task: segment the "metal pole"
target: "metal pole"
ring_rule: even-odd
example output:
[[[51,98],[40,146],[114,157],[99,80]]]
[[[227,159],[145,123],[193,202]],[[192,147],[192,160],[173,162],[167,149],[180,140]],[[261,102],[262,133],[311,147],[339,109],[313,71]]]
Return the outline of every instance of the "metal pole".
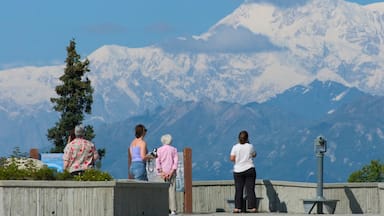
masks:
[[[317,188],[317,199],[320,200],[324,200],[323,193],[323,161],[324,155],[321,151],[316,154],[317,158],[318,171]],[[319,214],[323,214],[323,204],[322,202],[318,202],[317,205],[317,213]]]
[[[324,199],[323,198],[323,153],[317,153],[317,162],[318,166],[317,185],[317,198],[320,200]]]

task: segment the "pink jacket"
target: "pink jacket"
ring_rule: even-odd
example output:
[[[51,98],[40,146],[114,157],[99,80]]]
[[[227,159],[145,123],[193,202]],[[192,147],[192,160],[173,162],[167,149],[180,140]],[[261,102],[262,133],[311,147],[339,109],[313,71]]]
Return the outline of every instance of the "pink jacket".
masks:
[[[168,144],[161,146],[157,151],[158,156],[156,159],[156,168],[158,173],[164,172],[165,173],[169,173],[173,170],[177,170],[178,164],[178,153],[176,148],[170,145],[166,145]]]

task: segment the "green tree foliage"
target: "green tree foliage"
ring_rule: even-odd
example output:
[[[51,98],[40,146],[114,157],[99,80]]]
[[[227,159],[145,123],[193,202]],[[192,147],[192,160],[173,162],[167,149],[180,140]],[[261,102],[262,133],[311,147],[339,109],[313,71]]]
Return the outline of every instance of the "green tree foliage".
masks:
[[[372,160],[370,164],[369,165],[365,165],[362,169],[354,172],[349,176],[348,181],[349,182],[383,182],[384,180],[384,164],[381,164],[379,160]]]
[[[55,126],[49,129],[47,136],[49,141],[53,142],[55,147],[51,149],[51,152],[62,153],[66,144],[69,131],[84,120],[84,113],[91,115],[93,99],[93,89],[91,85],[91,81],[86,77],[86,73],[90,72],[88,67],[89,63],[88,59],[81,61],[81,57],[76,51],[76,44],[74,39],[71,40],[67,49],[66,67],[64,70],[64,74],[59,78],[62,84],[56,86],[55,90],[58,96],[57,98],[51,98],[54,110],[61,113],[60,120],[56,122]],[[85,139],[92,140],[95,136],[94,131],[92,126],[87,125],[85,128]]]

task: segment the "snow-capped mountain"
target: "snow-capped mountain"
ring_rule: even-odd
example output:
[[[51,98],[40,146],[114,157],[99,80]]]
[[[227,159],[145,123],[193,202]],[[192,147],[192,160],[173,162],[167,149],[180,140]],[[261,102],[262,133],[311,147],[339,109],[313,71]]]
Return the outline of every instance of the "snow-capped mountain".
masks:
[[[142,48],[130,48],[111,45],[102,47],[87,57],[91,62],[91,77],[103,110],[99,110],[95,114],[103,116],[107,114],[114,116],[117,109],[127,115],[135,114],[144,109],[149,109],[178,99],[187,100],[198,100],[205,97],[220,101],[245,103],[254,101],[263,102],[297,84],[308,84],[315,79],[336,81],[348,86],[352,86],[369,93],[382,95],[384,91],[382,70],[383,66],[383,14],[368,7],[364,7],[341,0],[311,0],[304,4],[288,8],[282,8],[269,4],[256,1],[247,1],[232,13],[221,20],[204,34],[187,39],[179,39],[154,46]],[[63,66],[36,68],[17,68],[0,72],[2,100],[8,99],[26,107],[46,101],[48,97],[54,94],[53,88],[57,83],[57,77],[63,72]],[[29,95],[31,91],[25,89],[29,86],[38,89],[32,98]],[[124,104],[116,100],[125,98]]]
[[[362,7],[356,4],[348,3],[342,0],[312,0],[298,7],[281,9],[266,3],[256,3],[252,1],[243,5],[215,25],[206,33],[196,38],[203,41],[217,40],[219,36],[229,32],[239,36],[247,36],[253,40],[250,46],[255,46],[253,50],[259,50],[257,46],[263,46],[262,51],[275,50],[281,50],[275,54],[279,54],[294,68],[296,73],[305,74],[308,79],[312,80],[316,77],[350,84],[363,90],[378,94],[383,94],[382,67],[383,53],[383,13],[372,8],[379,8],[378,5],[370,7]],[[291,77],[290,70],[276,70],[276,68],[265,68],[262,72],[266,74],[279,73],[275,75]],[[251,41],[245,40],[237,40],[239,46],[246,45]],[[281,84],[277,80],[272,83]],[[305,79],[297,81],[303,83]],[[230,37],[227,42],[232,42]],[[228,43],[231,47],[234,43]]]
[[[365,8],[369,9],[373,11],[378,11],[376,12],[383,13],[384,11],[384,3],[382,2],[378,2],[376,3],[372,3],[365,6]]]
[[[274,129],[263,134],[263,141],[271,146],[262,151],[273,158],[280,148],[290,148],[293,143],[288,141],[282,146],[276,135],[280,132],[287,136],[296,130],[301,131],[294,140],[301,143],[318,134],[309,131],[310,123],[327,120],[327,124],[312,125],[319,134],[328,124],[338,124],[327,118],[332,114],[343,115],[340,110],[344,105],[352,102],[366,94],[377,95],[384,95],[384,44],[384,15],[379,4],[363,6],[339,0],[307,0],[284,8],[262,1],[248,0],[201,35],[175,39],[151,46],[140,48],[131,48],[114,45],[106,45],[96,50],[88,56],[91,71],[88,75],[95,90],[92,116],[87,116],[87,121],[102,128],[108,126],[108,130],[115,135],[116,124],[128,127],[124,119],[132,126],[134,121],[143,120],[153,125],[160,124],[171,116],[162,116],[157,119],[153,113],[162,112],[179,103],[185,110],[173,110],[176,119],[190,116],[188,121],[180,123],[186,129],[196,128],[187,134],[182,131],[177,136],[204,136],[199,129],[204,124],[203,120],[231,104],[231,113],[223,112],[221,118],[224,114],[234,116],[231,121],[240,121],[244,116],[233,114],[234,110],[241,112],[246,111],[251,115],[258,114],[261,110],[253,110],[251,104],[263,107],[270,112],[280,110],[279,105],[284,107],[285,124],[290,125],[289,130]],[[55,95],[54,88],[59,82],[58,77],[64,72],[64,65],[53,66],[16,68],[0,71],[0,126],[2,130],[0,145],[5,146],[3,154],[9,153],[14,146],[37,147],[46,149],[51,144],[45,139],[47,128],[52,127],[57,118],[57,113],[53,112],[49,99]],[[224,141],[219,135],[235,136],[241,124],[236,124],[231,128],[225,128],[228,119],[214,121],[219,129],[210,132],[206,138],[197,141],[201,143],[210,143],[210,148],[216,151],[221,142],[212,142],[216,139]],[[274,115],[269,115],[257,115],[247,125],[257,134],[264,127],[251,125],[257,121],[280,123],[271,119]],[[207,106],[212,109],[206,114],[200,109],[191,109],[187,106],[199,106],[201,101],[208,101],[213,104]],[[323,90],[323,83],[330,84],[334,93],[325,98]],[[109,136],[100,129],[98,137]],[[136,116],[153,114],[149,119]],[[178,131],[176,126],[164,128],[174,131]],[[337,133],[334,128],[330,127],[327,132]],[[221,151],[222,158],[228,157]],[[299,97],[300,93],[308,97]],[[287,116],[296,116],[294,120]],[[215,163],[217,169],[222,167]],[[125,133],[125,141],[129,133]],[[382,139],[372,139],[378,142]],[[322,98],[314,101],[316,97]]]

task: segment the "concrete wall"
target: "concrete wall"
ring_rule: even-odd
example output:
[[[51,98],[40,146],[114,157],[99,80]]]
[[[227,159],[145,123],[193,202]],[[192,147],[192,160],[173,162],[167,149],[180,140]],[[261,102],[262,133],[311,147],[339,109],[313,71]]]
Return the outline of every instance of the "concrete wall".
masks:
[[[337,184],[324,184],[324,197],[327,199],[334,199],[339,200],[337,203],[335,214],[347,214],[358,213],[363,214],[367,213],[376,214],[384,214],[384,183],[339,183]],[[291,182],[263,180],[256,180],[256,196],[261,198],[259,204],[259,211],[264,212],[277,212],[300,213],[305,213],[303,203],[303,199],[309,199],[316,198],[316,183]],[[228,205],[227,200],[234,199],[234,182],[231,180],[227,181],[203,181],[193,182],[192,192],[193,194],[193,212],[200,213],[220,211],[231,211],[233,207]],[[178,208],[183,210],[183,194],[181,191],[178,195]]]
[[[69,215],[102,216],[141,215],[147,215],[151,216],[156,215],[162,216],[168,214],[168,185],[164,183],[151,183],[139,182],[131,180],[115,180],[117,181],[94,182],[60,181],[0,181],[0,216],[40,216]]]
[[[168,184],[164,183],[144,182],[139,182],[132,180],[114,180],[116,181],[96,182],[56,181],[0,181],[0,216],[33,216],[76,215],[103,216],[141,215],[159,216],[168,215]],[[338,199],[335,214],[350,214],[354,213],[365,214],[384,214],[384,183],[338,183],[336,184],[324,184],[324,198],[329,199]],[[304,213],[303,199],[316,198],[316,183],[256,180],[256,196],[262,198],[259,203],[259,212],[275,212]],[[227,200],[234,200],[234,181],[194,181],[192,189],[192,204],[194,213],[204,213],[220,211],[231,211],[233,206],[228,205]],[[183,212],[184,204],[184,196],[183,192],[177,192],[178,212]]]
[[[379,192],[378,190],[379,196],[379,201],[380,205],[379,212],[382,214],[384,214],[384,183],[380,183],[378,184]]]
[[[350,213],[357,214],[376,213],[380,213],[380,207],[379,209],[380,201],[378,183],[351,183],[347,184],[328,184],[324,190],[324,196],[327,198],[340,200],[337,205],[335,213]],[[381,200],[382,203],[384,200]]]

